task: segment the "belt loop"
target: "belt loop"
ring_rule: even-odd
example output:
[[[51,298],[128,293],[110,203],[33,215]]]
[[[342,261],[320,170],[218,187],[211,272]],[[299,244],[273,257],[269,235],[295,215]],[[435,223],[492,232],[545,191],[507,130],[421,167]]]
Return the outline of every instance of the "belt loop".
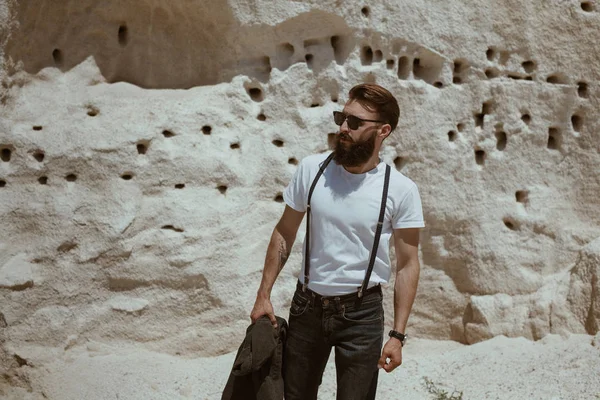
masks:
[[[302,292],[303,292],[305,293],[307,289],[307,285],[308,284],[304,283],[302,285]]]
[[[362,298],[363,294],[363,290],[362,286],[360,287],[359,288],[358,293],[358,297],[359,299]]]

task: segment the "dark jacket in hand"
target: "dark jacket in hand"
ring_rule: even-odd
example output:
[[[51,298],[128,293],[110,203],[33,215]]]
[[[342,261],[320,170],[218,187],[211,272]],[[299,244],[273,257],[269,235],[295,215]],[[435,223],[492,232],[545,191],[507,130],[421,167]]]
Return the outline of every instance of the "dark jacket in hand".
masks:
[[[229,378],[222,396],[222,400],[283,400],[284,388],[282,373],[284,348],[287,330],[287,322],[282,318],[276,316],[278,327],[274,329],[268,317],[263,316],[247,328],[246,336],[239,349]]]

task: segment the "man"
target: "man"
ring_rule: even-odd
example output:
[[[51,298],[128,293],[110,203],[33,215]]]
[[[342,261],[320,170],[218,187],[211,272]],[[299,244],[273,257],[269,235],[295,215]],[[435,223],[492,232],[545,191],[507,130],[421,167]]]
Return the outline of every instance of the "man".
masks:
[[[420,268],[418,258],[419,228],[424,226],[420,197],[415,183],[380,160],[379,153],[382,143],[397,126],[399,111],[398,103],[389,91],[375,84],[361,84],[352,88],[342,112],[334,112],[334,121],[340,126],[333,153],[313,155],[303,160],[284,193],[285,209],[273,232],[268,248],[261,282],[251,316],[253,322],[265,314],[276,325],[270,294],[275,281],[289,255],[302,219],[307,213],[307,233],[304,244],[304,261],[290,311],[284,370],[285,400],[300,400],[315,399],[331,349],[335,347],[338,399],[375,399],[379,366],[389,373],[402,363],[402,349],[407,321],[416,293]],[[394,323],[389,339],[381,351],[384,328],[381,283],[387,283],[390,277],[389,241],[393,234],[397,260],[394,293]],[[378,215],[383,222],[378,225]]]

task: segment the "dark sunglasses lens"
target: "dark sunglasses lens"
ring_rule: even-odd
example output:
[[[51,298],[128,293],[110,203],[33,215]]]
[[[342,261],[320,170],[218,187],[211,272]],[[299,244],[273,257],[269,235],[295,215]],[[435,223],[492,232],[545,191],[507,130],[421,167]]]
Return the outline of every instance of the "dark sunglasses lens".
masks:
[[[334,122],[337,124],[335,125],[341,126],[346,118],[345,119],[345,115],[341,112],[335,111],[333,112],[334,118]]]
[[[347,115],[347,120],[348,126],[351,130],[355,130],[359,128],[361,120],[358,118],[351,115],[349,115],[348,117]]]

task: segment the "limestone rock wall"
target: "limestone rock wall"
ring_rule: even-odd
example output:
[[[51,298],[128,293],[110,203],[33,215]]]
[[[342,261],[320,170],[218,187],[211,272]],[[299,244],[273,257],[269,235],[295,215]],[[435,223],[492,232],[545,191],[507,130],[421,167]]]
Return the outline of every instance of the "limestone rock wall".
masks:
[[[409,330],[412,335],[473,343],[499,334],[539,339],[548,333],[595,333],[598,329],[598,239],[600,235],[600,136],[598,122],[600,47],[597,41],[600,12],[591,1],[476,2],[468,1],[354,3],[335,1],[149,1],[137,3],[76,1],[5,2],[0,0],[2,85],[0,117],[0,326],[3,343],[0,355],[7,371],[32,362],[42,348],[62,349],[88,342],[136,343],[149,349],[184,355],[216,355],[235,350],[249,319],[270,233],[284,207],[281,194],[301,158],[326,149],[335,127],[330,113],[342,107],[350,87],[366,80],[389,88],[400,101],[401,117],[397,131],[387,141],[381,157],[419,184],[427,225],[422,234],[422,276]],[[302,226],[294,250],[276,285],[272,298],[278,314],[285,316],[300,266]],[[391,284],[386,301],[387,321],[392,321]]]

